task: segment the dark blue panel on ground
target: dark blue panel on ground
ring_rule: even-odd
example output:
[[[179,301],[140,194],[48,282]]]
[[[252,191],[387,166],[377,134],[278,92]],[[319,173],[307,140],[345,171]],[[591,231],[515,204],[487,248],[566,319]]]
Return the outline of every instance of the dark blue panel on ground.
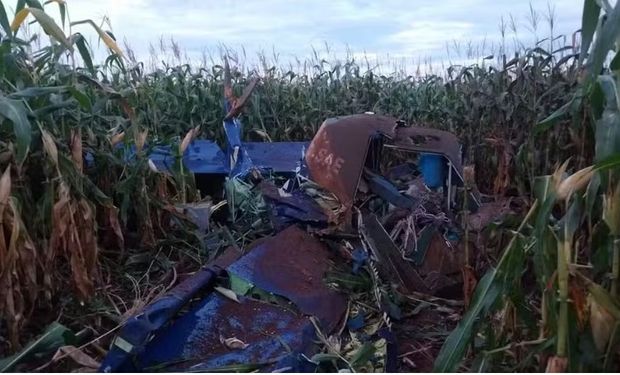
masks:
[[[245,142],[241,145],[247,152],[255,167],[271,169],[276,173],[294,172],[295,170],[303,160],[302,152],[308,149],[309,142]]]
[[[199,302],[196,306],[154,337],[138,360],[138,368],[142,370],[169,371],[206,371],[232,365],[245,364],[266,364],[279,361],[287,355],[288,351],[287,347],[304,352],[306,332],[313,331],[313,327],[307,318],[287,309],[258,301],[240,297],[241,304],[231,300],[215,292]],[[220,337],[225,339],[235,337],[249,345],[244,349],[231,349],[221,342]]]
[[[416,201],[411,197],[401,194],[395,186],[383,176],[372,173],[373,172],[366,171],[365,175],[366,175],[370,190],[390,203],[398,207],[409,209],[415,205]]]

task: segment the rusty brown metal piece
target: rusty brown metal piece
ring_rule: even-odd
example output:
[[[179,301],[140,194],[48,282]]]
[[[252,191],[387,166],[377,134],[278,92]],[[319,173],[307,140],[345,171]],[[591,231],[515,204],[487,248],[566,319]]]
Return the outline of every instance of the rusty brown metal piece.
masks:
[[[370,139],[375,134],[381,134],[392,137],[396,127],[396,119],[383,116],[363,114],[327,119],[321,126],[308,148],[306,155],[306,161],[311,179],[324,188],[332,192],[349,211],[351,209],[365,162]]]
[[[302,332],[304,328],[310,324],[307,318],[291,310],[260,301],[239,297],[240,303],[220,296],[215,297],[217,309],[206,307],[196,313],[199,317],[194,330],[185,344],[184,354],[186,359],[174,365],[168,371],[206,370],[210,368],[241,363],[258,363],[267,358],[274,361],[287,354],[287,345],[294,347],[301,347],[303,340]],[[249,347],[236,349],[228,347],[222,342],[222,338],[232,338],[233,336]]]
[[[449,132],[437,129],[418,127],[401,127],[396,129],[395,135],[391,142],[386,142],[386,147],[390,147],[418,152],[431,153],[443,155],[451,162],[461,181],[462,181],[463,170],[460,153],[460,146],[457,137],[453,134]]]
[[[310,174],[310,178],[324,188],[335,194],[343,205],[350,211],[353,205],[361,176],[365,165],[371,138],[375,135],[383,136],[384,147],[389,147],[417,152],[433,153],[443,155],[451,162],[459,180],[462,181],[462,165],[460,155],[460,148],[457,138],[449,132],[428,128],[398,126],[398,120],[391,117],[369,114],[361,114],[329,119],[324,122],[310,144],[306,154],[306,162]]]
[[[329,288],[323,280],[331,264],[331,253],[324,243],[296,226],[291,226],[273,237],[266,239],[237,262],[229,267],[228,271],[258,287],[271,293],[287,298],[305,314],[318,317],[325,326],[326,331],[330,332],[339,325],[346,311],[347,303],[345,296]]]

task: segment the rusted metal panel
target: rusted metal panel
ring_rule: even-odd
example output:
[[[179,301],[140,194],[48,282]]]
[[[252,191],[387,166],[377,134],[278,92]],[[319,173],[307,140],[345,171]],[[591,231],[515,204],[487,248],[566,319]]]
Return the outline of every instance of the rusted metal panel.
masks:
[[[288,299],[305,314],[315,316],[321,321],[328,332],[337,327],[343,318],[347,307],[347,302],[344,295],[329,288],[323,281],[331,263],[330,258],[331,254],[326,245],[311,235],[295,226],[291,226],[275,236],[265,240],[237,262],[228,267],[228,271],[261,289]]]
[[[183,315],[175,324],[167,327],[149,343],[144,353],[135,359],[140,369],[153,368],[160,371],[172,372],[189,371],[208,371],[227,366],[243,364],[266,364],[261,369],[265,371],[273,370],[278,360],[287,355],[289,347],[303,352],[305,338],[304,331],[314,331],[311,322],[306,318],[292,310],[239,296],[239,302],[233,301],[214,292],[205,298],[187,314]],[[244,348],[230,348],[221,340],[235,337],[248,346]]]
[[[460,154],[460,146],[456,137],[451,133],[436,129],[416,127],[405,127],[395,118],[370,114],[363,114],[335,118],[326,120],[321,126],[311,143],[306,154],[306,161],[311,179],[324,188],[334,193],[345,207],[349,210],[353,205],[358,186],[367,157],[371,138],[376,135],[384,136],[385,146],[406,150],[443,155],[450,161],[458,181],[462,182],[462,164]]]
[[[379,134],[393,137],[397,122],[394,118],[376,115],[362,114],[328,119],[323,123],[308,148],[306,155],[306,161],[311,179],[324,188],[335,194],[343,205],[349,209],[353,206],[353,202],[367,154],[370,139],[374,134]]]
[[[460,145],[456,136],[449,132],[431,128],[415,127],[400,127],[396,129],[394,138],[385,146],[401,149],[427,153],[440,154],[447,158],[451,163],[461,182],[463,181],[462,165]]]

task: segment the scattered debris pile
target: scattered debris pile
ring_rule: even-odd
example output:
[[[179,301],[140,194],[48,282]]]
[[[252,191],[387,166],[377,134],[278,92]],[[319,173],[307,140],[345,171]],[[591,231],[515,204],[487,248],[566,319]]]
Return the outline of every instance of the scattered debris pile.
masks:
[[[485,216],[472,216],[480,221],[470,225],[457,212],[475,212],[481,204],[464,179],[459,144],[454,134],[434,129],[410,127],[393,118],[371,114],[354,115],[325,120],[311,143],[250,143],[241,141],[240,106],[246,101],[254,82],[239,101],[227,90],[227,114],[224,125],[227,143],[225,152],[211,141],[193,141],[182,159],[199,187],[221,201],[178,206],[177,211],[196,223],[196,230],[206,239],[220,231],[230,237],[229,227],[243,236],[249,233],[260,234],[252,245],[243,248],[234,243],[196,273],[125,321],[99,369],[105,372],[172,371],[277,371],[281,372],[429,370],[442,341],[456,322],[475,280],[470,269],[468,230],[483,231]],[[170,151],[160,148],[150,157],[156,171],[166,173]],[[225,179],[220,192],[212,188]],[[228,206],[228,214],[222,217],[222,206]]]
[[[245,156],[245,169],[234,169],[225,185],[225,196],[229,211],[229,224],[270,231],[272,235],[260,239],[246,249],[231,246],[205,268],[133,317],[122,328],[101,368],[105,372],[150,370],[183,371],[245,370],[278,371],[396,371],[408,365],[410,370],[421,359],[411,359],[412,338],[408,329],[396,329],[413,325],[430,303],[441,304],[443,309],[433,309],[433,314],[457,315],[462,302],[463,230],[457,221],[455,207],[479,205],[477,199],[464,188],[458,143],[452,134],[432,129],[409,128],[392,118],[370,114],[364,114],[326,120],[299,163],[274,175],[268,158],[259,163],[251,161],[241,143],[236,153]],[[413,161],[386,168],[384,153],[391,149],[409,153]],[[195,215],[201,230],[208,231],[209,227]],[[408,345],[399,344],[399,335]],[[195,212],[184,206],[184,212]]]

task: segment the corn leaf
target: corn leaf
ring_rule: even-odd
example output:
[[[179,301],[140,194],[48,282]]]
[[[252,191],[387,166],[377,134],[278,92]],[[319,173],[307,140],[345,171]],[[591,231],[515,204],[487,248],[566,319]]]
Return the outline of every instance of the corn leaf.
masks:
[[[31,7],[23,9],[16,14],[13,22],[11,25],[12,30],[16,32],[29,14],[32,14],[45,32],[67,48],[68,50],[73,51],[73,47],[62,30],[50,16],[46,14],[43,10]]]
[[[12,372],[15,366],[31,358],[36,354],[46,354],[54,352],[58,348],[62,346],[75,341],[75,337],[71,331],[66,327],[54,321],[41,336],[26,346],[22,351],[11,357],[0,360],[0,372]]]
[[[25,6],[26,5],[26,1],[24,0],[18,0],[17,3],[15,10],[15,14],[19,13]]]
[[[63,28],[65,27],[66,11],[66,4],[65,0],[49,0],[44,3],[44,6],[53,2],[57,3],[59,5],[59,9],[61,17],[61,21]]]
[[[594,34],[598,24],[601,9],[596,0],[585,0],[582,17],[582,28],[581,32],[582,38],[581,45],[581,49],[579,57],[579,63],[581,64],[584,60],[593,39]]]
[[[76,21],[71,23],[71,27],[72,26],[83,24],[90,24],[96,31],[101,39],[108,48],[113,51],[119,56],[123,56],[123,52],[119,47],[116,42],[108,33],[103,30],[98,26],[91,20],[82,20],[80,21]]]
[[[96,74],[92,60],[90,52],[88,48],[87,43],[84,37],[80,33],[76,33],[74,36],[75,43],[77,47],[84,64],[88,70],[93,76]]]
[[[571,109],[575,100],[574,98],[562,106],[555,111],[550,115],[536,125],[534,129],[535,133],[541,133],[547,130],[552,127],[571,110]]]
[[[595,133],[596,144],[595,149],[595,161],[598,163],[611,157],[611,156],[620,152],[620,111],[616,110],[606,110],[603,113],[601,119],[597,121]]]
[[[500,289],[495,281],[498,273],[497,268],[493,268],[485,274],[478,284],[475,290],[470,307],[462,318],[455,330],[449,335],[435,361],[434,372],[455,372],[458,368],[473,334],[474,323],[479,319],[479,315],[493,304],[499,295]]]
[[[602,160],[594,165],[594,169],[597,171],[603,171],[615,168],[620,166],[620,152],[614,154],[603,160]]]
[[[34,8],[41,10],[43,10],[44,9],[41,3],[37,0],[26,0],[26,3],[29,7]]]
[[[589,74],[587,78],[591,81],[600,74],[609,52],[614,46],[614,44],[620,35],[620,3],[616,3],[614,9],[607,13],[606,20],[597,34],[597,37],[594,41],[591,52],[587,60],[587,65]]]
[[[10,120],[13,124],[13,130],[16,140],[16,156],[18,163],[22,163],[25,159],[30,147],[31,139],[31,125],[27,116],[27,109],[21,101],[11,99],[4,97],[0,97],[0,115]]]
[[[66,86],[52,86],[46,87],[44,86],[38,87],[29,87],[12,93],[8,95],[9,98],[14,99],[32,98],[35,97],[55,93],[61,93],[67,91],[68,87]]]
[[[586,191],[585,198],[585,210],[587,215],[591,218],[593,217],[593,209],[597,199],[598,199],[598,195],[600,188],[601,183],[600,174],[596,173],[590,182]],[[617,161],[620,166],[620,154]],[[596,165],[595,168],[596,171]]]
[[[0,0],[0,25],[3,29],[6,35],[10,35],[13,33],[12,32],[6,11],[2,2]]]
[[[620,71],[620,51],[618,51],[612,60],[610,64],[610,69],[616,72]]]
[[[92,111],[92,104],[90,98],[86,94],[74,87],[69,87],[69,91],[72,95],[78,102],[83,109],[88,112]]]

